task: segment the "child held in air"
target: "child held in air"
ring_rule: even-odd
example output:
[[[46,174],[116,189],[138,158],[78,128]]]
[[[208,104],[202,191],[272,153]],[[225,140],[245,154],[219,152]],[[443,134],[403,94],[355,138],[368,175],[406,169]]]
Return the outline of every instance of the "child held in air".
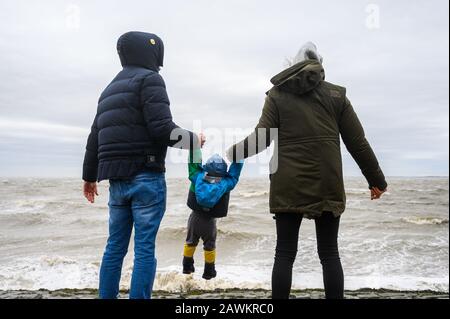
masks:
[[[222,218],[227,216],[230,197],[230,193],[238,183],[240,174],[243,167],[243,162],[237,163],[232,163],[229,170],[227,164],[222,157],[218,155],[214,155],[202,166],[201,150],[198,149],[190,152],[188,167],[191,184],[189,192],[187,205],[192,211],[188,222],[186,243],[184,248],[183,269],[183,274],[190,274],[195,272],[193,256],[200,239],[202,239],[203,243],[205,263],[203,278],[209,280],[216,277],[217,273],[215,268],[216,250],[217,224],[217,219]]]

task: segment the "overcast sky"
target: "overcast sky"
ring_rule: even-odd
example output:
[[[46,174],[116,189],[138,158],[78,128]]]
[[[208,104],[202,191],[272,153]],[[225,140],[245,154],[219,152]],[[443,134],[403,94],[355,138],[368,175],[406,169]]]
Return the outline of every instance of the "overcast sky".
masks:
[[[365,127],[367,135],[387,176],[448,175],[449,163],[449,21],[447,0],[417,1],[281,1],[198,0],[194,1],[99,1],[29,1],[5,0],[0,3],[0,176],[81,176],[81,168],[87,134],[96,110],[96,103],[102,90],[121,69],[116,50],[116,40],[125,31],[136,30],[157,33],[166,42],[165,66],[161,72],[166,82],[175,120],[179,125],[192,129],[194,120],[201,120],[204,129],[251,128],[257,123],[264,100],[264,94],[270,87],[270,78],[285,67],[285,59],[295,55],[302,43],[310,40],[316,43],[323,57],[328,81],[347,87],[348,94]],[[345,153],[345,171],[347,175],[360,175],[356,166]],[[184,174],[185,166],[169,164],[168,171],[171,176]],[[246,175],[258,175],[258,170],[248,169]]]

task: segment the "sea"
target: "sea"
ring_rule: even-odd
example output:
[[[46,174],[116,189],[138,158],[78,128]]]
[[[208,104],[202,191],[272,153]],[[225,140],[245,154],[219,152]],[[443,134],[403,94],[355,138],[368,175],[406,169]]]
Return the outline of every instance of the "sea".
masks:
[[[350,291],[365,288],[419,291],[417,290],[449,291],[449,179],[428,177],[412,178],[389,178],[389,190],[381,200],[371,202],[367,184],[362,178],[346,178],[347,208],[341,219],[339,245],[345,276],[345,288]],[[83,198],[81,181],[77,179],[3,178],[0,182],[0,290],[76,289],[97,288],[99,268],[108,233],[108,182],[102,182],[99,186],[100,195],[92,206]],[[173,292],[177,291],[231,289],[270,289],[276,239],[274,221],[268,209],[269,193],[269,181],[265,178],[243,179],[232,193],[228,217],[218,221],[217,261],[218,278],[210,281],[201,280],[203,264],[201,246],[196,252],[197,273],[188,276],[181,274],[182,255],[188,217],[190,212],[186,205],[189,184],[186,179],[168,178],[168,207],[157,238],[157,254],[158,264],[154,290]],[[301,226],[298,255],[294,266],[293,289],[323,288],[321,266],[317,255],[314,222],[306,219]],[[122,273],[121,288],[128,289],[133,263],[133,243],[131,242]]]

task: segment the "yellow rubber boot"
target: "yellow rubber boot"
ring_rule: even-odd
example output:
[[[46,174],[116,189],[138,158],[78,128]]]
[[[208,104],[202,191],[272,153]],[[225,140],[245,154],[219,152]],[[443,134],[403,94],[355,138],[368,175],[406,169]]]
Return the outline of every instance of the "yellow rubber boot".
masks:
[[[216,252],[215,250],[209,251],[205,250],[204,253],[205,259],[205,263],[214,264],[215,262],[216,256]]]
[[[194,262],[194,258],[193,257],[195,253],[196,247],[185,244],[183,256],[183,274],[191,274],[195,272]]]
[[[205,266],[204,270],[203,279],[208,280],[209,280],[216,277],[217,273],[215,267],[216,251],[206,251],[206,249],[204,253],[205,255]]]
[[[184,257],[193,258],[194,255],[196,250],[196,246],[190,246],[187,244],[185,244],[184,249],[183,257],[184,255]]]

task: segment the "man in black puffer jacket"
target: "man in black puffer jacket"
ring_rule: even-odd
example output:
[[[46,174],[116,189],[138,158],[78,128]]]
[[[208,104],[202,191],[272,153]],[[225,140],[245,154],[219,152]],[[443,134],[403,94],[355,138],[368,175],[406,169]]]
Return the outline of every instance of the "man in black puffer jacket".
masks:
[[[127,251],[133,224],[135,228],[135,258],[130,293],[130,298],[150,298],[156,269],[156,261],[154,252],[156,235],[166,206],[165,159],[168,146],[186,149],[199,148],[203,142],[193,133],[180,128],[173,122],[164,80],[158,73],[163,64],[164,48],[162,40],[154,34],[139,32],[130,32],[121,36],[118,41],[117,48],[123,68],[103,92],[100,97],[96,114],[87,143],[83,167],[84,195],[92,204],[97,193],[97,181],[110,180],[110,206],[109,236],[100,271],[100,284],[99,293],[101,298],[117,298],[122,264]]]

